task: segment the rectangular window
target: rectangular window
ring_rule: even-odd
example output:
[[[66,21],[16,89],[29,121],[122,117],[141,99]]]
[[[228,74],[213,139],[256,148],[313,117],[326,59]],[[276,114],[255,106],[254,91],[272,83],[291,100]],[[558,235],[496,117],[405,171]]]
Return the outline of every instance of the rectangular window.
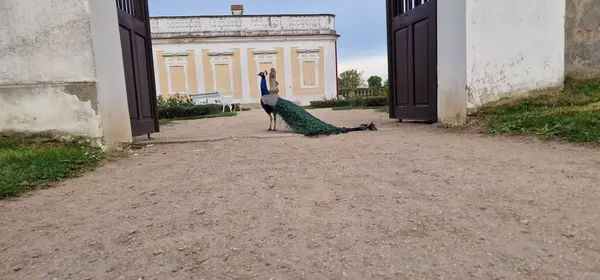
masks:
[[[318,87],[316,78],[317,76],[316,65],[315,61],[302,61],[301,67],[302,79],[302,83],[303,87]]]
[[[231,84],[231,75],[229,67],[229,64],[216,64],[215,66],[216,82],[216,90],[219,91],[232,91]]]
[[[173,93],[187,93],[186,90],[187,86],[186,83],[184,67],[182,66],[170,66],[171,67],[169,67],[171,83],[170,81],[171,91]]]
[[[271,62],[260,62],[259,65],[259,69],[257,69],[261,72],[264,72],[265,70],[269,72],[270,74],[270,69],[273,68],[273,63]]]

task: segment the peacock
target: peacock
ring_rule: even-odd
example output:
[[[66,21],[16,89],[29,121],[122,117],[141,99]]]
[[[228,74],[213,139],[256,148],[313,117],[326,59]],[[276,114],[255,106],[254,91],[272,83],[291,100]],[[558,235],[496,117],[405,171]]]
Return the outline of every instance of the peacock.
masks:
[[[268,89],[266,79],[267,71],[258,73],[261,79],[260,85],[261,93],[260,105],[269,116],[270,120],[269,131],[276,130],[277,116],[280,116],[287,125],[296,133],[308,136],[330,135],[335,134],[346,133],[354,131],[377,130],[376,126],[372,122],[369,124],[363,124],[357,127],[349,128],[335,126],[322,121],[309,113],[303,108],[286,99],[280,97],[276,94],[271,94]]]

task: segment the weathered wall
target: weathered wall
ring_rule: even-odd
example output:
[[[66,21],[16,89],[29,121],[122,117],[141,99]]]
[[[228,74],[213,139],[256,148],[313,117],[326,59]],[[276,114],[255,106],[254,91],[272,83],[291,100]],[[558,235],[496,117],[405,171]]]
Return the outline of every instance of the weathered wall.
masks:
[[[34,132],[54,131],[95,138],[102,138],[110,149],[116,142],[131,141],[131,131],[129,120],[115,4],[111,1],[67,0],[1,0],[0,6],[0,79],[0,130],[12,130]]]
[[[0,112],[0,130],[25,130],[35,132],[54,130],[97,138],[102,135],[98,110],[91,31],[87,1],[75,0],[56,0],[52,1],[40,0],[3,0],[0,10],[0,25],[2,29],[0,44]]]
[[[596,0],[566,0],[566,7],[565,30],[566,39],[565,46],[565,66],[567,74],[573,77],[586,79],[589,78],[600,78],[600,1]]]
[[[559,86],[563,83],[565,63],[564,57],[565,43],[564,30],[565,0],[500,1],[496,0],[467,0],[466,11],[467,81],[468,101],[470,106],[478,106],[507,94],[524,92],[547,87]]]

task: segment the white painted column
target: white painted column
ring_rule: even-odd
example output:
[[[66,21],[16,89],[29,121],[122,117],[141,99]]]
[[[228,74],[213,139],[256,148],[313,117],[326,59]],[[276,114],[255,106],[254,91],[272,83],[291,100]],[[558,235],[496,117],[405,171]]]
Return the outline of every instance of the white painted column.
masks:
[[[204,79],[204,75],[203,62],[204,58],[202,55],[202,49],[198,48],[194,48],[195,60],[196,76],[198,89],[198,93],[206,93],[205,83]]]
[[[90,7],[91,35],[92,38],[95,67],[97,79],[97,95],[102,125],[103,140],[109,150],[120,149],[123,142],[128,143],[132,142],[132,133],[128,103],[125,75],[119,30],[117,10],[115,7],[115,2],[109,1],[89,1]]]
[[[437,46],[438,62],[438,122],[456,125],[460,125],[466,123],[467,105],[467,61],[466,0],[454,0],[450,1],[437,1],[437,32],[438,48]]]
[[[248,51],[247,48],[241,48],[239,49],[240,55],[241,74],[242,88],[242,94],[244,103],[250,103],[251,101],[250,90],[248,68],[249,70],[248,63],[248,54],[247,56]]]
[[[286,90],[286,99],[293,101],[294,96],[293,87],[292,63],[291,54],[291,47],[287,46],[283,48],[284,50],[284,67]]]
[[[158,58],[158,51],[160,51],[153,46],[152,48],[153,54],[154,64],[153,62],[154,68],[155,81],[156,93],[157,97],[161,95],[160,78],[158,64],[157,62]]]
[[[337,94],[336,81],[336,68],[335,41],[330,41],[325,44],[323,48],[324,64],[324,91],[324,97],[328,99],[335,98]]]

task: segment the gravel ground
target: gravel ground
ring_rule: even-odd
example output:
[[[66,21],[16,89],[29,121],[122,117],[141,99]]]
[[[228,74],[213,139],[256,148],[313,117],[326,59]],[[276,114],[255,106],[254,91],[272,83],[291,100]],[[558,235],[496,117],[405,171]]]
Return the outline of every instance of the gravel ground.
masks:
[[[600,151],[590,148],[526,139],[485,136],[451,132],[425,125],[398,124],[373,111],[344,111],[314,110],[315,115],[337,125],[355,125],[375,119],[383,130],[310,139],[280,132],[265,132],[269,118],[257,109],[235,117],[181,122],[164,127],[155,139],[211,139],[215,141],[150,146],[135,151],[135,155],[106,163],[97,170],[49,189],[34,192],[23,198],[0,201],[0,279],[386,279],[545,279],[592,280],[600,277]]]

